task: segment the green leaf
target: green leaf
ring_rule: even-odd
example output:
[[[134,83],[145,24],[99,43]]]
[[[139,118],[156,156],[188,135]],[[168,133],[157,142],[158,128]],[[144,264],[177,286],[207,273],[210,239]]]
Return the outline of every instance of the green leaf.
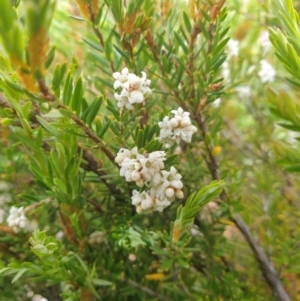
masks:
[[[189,51],[187,46],[183,40],[181,38],[176,32],[174,32],[175,38],[185,53],[186,54],[188,54]]]
[[[65,81],[65,83],[63,93],[63,104],[68,105],[71,99],[71,98],[73,87],[71,72],[69,72]]]
[[[83,38],[83,41],[90,46],[100,52],[103,52],[103,49],[99,43],[100,42],[97,42],[89,38]]]
[[[145,147],[144,145],[144,149],[148,152],[158,151],[163,149],[163,144],[158,140],[151,140]]]
[[[37,148],[41,148],[42,147],[43,137],[43,132],[41,126],[38,130],[36,140],[36,144]]]
[[[2,37],[3,46],[11,57],[17,58],[21,62],[23,61],[24,55],[23,35],[20,23],[19,24],[18,18],[16,12],[12,6],[10,0],[0,0],[0,37]]]
[[[83,92],[83,88],[82,79],[80,76],[76,84],[73,95],[72,100],[71,106],[73,111],[75,111],[78,116],[80,111],[82,98]]]
[[[67,190],[66,185],[65,187],[65,183],[63,183],[60,179],[56,178],[55,177],[53,181],[54,183],[57,187],[58,187],[60,191],[66,194],[68,193]]]
[[[292,166],[288,166],[284,168],[285,171],[290,172],[300,172],[300,163],[298,164],[296,164]]]
[[[45,67],[47,70],[50,66],[55,56],[55,52],[56,48],[54,45],[49,52],[45,63]]]
[[[190,268],[190,266],[188,262],[181,257],[178,257],[177,260],[176,260],[179,265],[180,266],[185,269]]]
[[[300,126],[291,124],[287,124],[279,123],[279,125],[285,128],[293,131],[300,132]]]
[[[55,92],[58,89],[63,79],[67,68],[67,64],[65,63],[60,67],[58,64],[55,69],[53,78],[52,83],[52,88]]]
[[[100,279],[92,279],[92,283],[96,286],[107,286],[112,285],[112,283],[108,281]]]
[[[195,217],[201,210],[205,205],[220,195],[225,185],[223,181],[215,181],[210,184],[205,186],[198,191],[190,195],[186,202],[184,207],[179,207],[177,212],[177,216],[176,220],[180,221],[180,223],[186,227],[189,227],[193,225],[193,221]]]
[[[144,133],[142,129],[139,129],[136,136],[136,141],[135,141],[138,148],[139,149],[143,147],[144,145],[143,146],[143,141]]]
[[[54,136],[59,137],[60,135],[59,131],[54,127],[52,126],[39,116],[36,116],[37,119],[42,126],[48,131],[54,135]]]
[[[91,124],[94,120],[98,113],[101,106],[103,100],[102,96],[100,96],[94,101],[90,110],[87,116],[86,121],[87,124]]]
[[[137,110],[125,123],[124,121],[124,125],[127,125],[128,124],[138,116],[142,113],[140,112],[144,109],[141,109]]]
[[[24,268],[20,270],[19,271],[12,280],[12,283],[16,282],[24,273],[28,271],[28,269],[26,268]]]
[[[43,117],[48,118],[60,118],[64,117],[61,113],[61,111],[56,109],[52,109],[51,111],[44,115],[43,116]]]
[[[124,59],[128,61],[130,60],[130,58],[128,54],[115,45],[112,46],[118,51],[116,52],[119,52]]]
[[[189,16],[184,12],[183,13],[183,18],[186,28],[188,32],[191,32],[192,28],[192,25],[191,25]]]
[[[98,135],[99,138],[102,138],[106,132],[109,127],[111,123],[111,120],[108,120],[103,126],[100,131],[99,131],[97,135]]]

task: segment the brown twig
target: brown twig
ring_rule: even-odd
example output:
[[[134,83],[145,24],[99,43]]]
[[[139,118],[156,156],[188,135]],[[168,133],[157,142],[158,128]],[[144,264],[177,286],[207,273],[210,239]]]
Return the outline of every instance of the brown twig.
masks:
[[[130,280],[129,279],[129,284],[132,286],[137,288],[144,292],[150,296],[155,297],[159,300],[165,301],[168,300],[166,297],[155,292],[147,287],[145,287],[141,285],[134,281]]]
[[[117,166],[116,161],[115,163],[115,158],[114,154],[110,152],[110,151],[106,146],[102,140],[84,123],[82,119],[79,118],[76,114],[72,113],[72,114],[70,117],[76,124],[80,126],[82,130],[86,133],[86,135],[90,138],[96,143],[98,144],[100,148],[103,152],[113,164]],[[57,106],[59,107],[57,108],[63,108],[67,110],[69,109],[65,106],[61,104]]]
[[[10,227],[2,225],[0,225],[0,232],[4,232],[13,236],[17,236],[18,234],[14,232],[14,230]]]
[[[233,221],[241,232],[253,251],[259,264],[263,274],[273,293],[276,298],[281,301],[291,301],[283,286],[278,276],[278,274],[274,267],[273,263],[270,261],[262,247],[259,244],[253,237],[248,227],[243,220],[239,214],[235,214],[232,219]]]
[[[86,149],[81,146],[80,145],[78,151],[83,153],[82,154],[82,158],[89,164],[82,164],[81,166],[84,170],[88,171],[92,171],[99,176],[102,181],[108,188],[111,193],[115,198],[115,199],[120,201],[124,201],[124,199],[120,190],[118,189],[113,185],[107,182],[107,181],[102,177],[107,175],[108,174],[104,171],[100,169],[101,165],[101,162],[96,159],[89,150]]]
[[[14,111],[15,111],[13,107],[9,102],[4,95],[0,93],[0,107],[3,108],[9,108],[13,110]]]
[[[194,99],[195,97],[195,87],[194,68],[194,51],[195,45],[197,38],[198,35],[201,31],[198,24],[195,21],[195,23],[190,34],[190,38],[189,49],[190,53],[188,63],[188,69],[187,67],[188,74],[190,78],[190,84],[191,88],[190,99]]]

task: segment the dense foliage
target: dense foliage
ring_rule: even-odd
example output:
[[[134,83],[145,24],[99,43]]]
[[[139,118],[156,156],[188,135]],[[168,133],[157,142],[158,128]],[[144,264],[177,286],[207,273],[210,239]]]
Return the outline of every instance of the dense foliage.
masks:
[[[300,300],[299,263],[299,186],[300,157],[297,133],[300,129],[300,23],[296,5],[289,0],[255,1],[211,0],[207,1],[137,0],[0,0],[0,7],[0,239],[0,301],[29,300],[37,301],[150,300]]]

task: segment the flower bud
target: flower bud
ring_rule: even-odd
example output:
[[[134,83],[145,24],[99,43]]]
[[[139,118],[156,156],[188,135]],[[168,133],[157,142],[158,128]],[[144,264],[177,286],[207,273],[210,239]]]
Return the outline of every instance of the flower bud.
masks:
[[[136,184],[138,187],[142,187],[144,185],[144,181],[141,177],[137,182],[136,180]]]
[[[177,191],[176,189],[175,196],[176,198],[181,199],[184,197],[183,191],[178,189]]]
[[[170,125],[174,128],[178,126],[179,123],[177,119],[176,118],[172,118],[170,121]]]
[[[139,205],[136,207],[136,211],[139,215],[142,211],[142,209],[141,205]]]
[[[1,124],[7,126],[12,124],[13,123],[13,119],[9,118],[2,118],[0,122]]]
[[[189,118],[185,118],[180,122],[180,126],[184,128],[185,127],[187,127],[191,125],[191,122]]]
[[[175,192],[174,193],[174,189],[169,187],[170,188],[168,188],[165,190],[165,194],[168,198],[172,198],[173,197]]]
[[[221,151],[221,147],[219,146],[217,146],[213,148],[212,152],[212,156],[217,157],[215,156],[219,156],[218,155]]]

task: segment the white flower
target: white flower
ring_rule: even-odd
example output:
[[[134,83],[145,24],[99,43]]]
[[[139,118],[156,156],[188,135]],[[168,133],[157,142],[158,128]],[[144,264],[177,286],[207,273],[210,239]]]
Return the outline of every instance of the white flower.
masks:
[[[117,89],[121,89],[121,93],[115,93],[114,96],[117,101],[118,101],[117,106],[121,108],[125,107],[130,110],[134,109],[133,104],[138,103],[143,103],[146,97],[152,93],[151,89],[149,87],[151,81],[146,78],[146,73],[142,71],[142,77],[139,77],[133,73],[129,73],[128,69],[124,68],[121,72],[116,72],[112,74],[115,79],[114,88]]]
[[[18,208],[14,207],[11,207],[7,221],[9,227],[13,228],[14,232],[18,232],[22,229],[26,231],[30,224],[29,220],[26,217],[24,213],[24,208],[22,207]]]
[[[136,206],[138,214],[139,213],[149,213],[153,211],[153,207],[155,203],[154,199],[151,197],[147,191],[139,192],[137,190],[133,190],[133,194],[131,198],[132,202],[132,205]]]
[[[115,159],[115,160],[118,164],[122,164],[125,158],[131,158],[132,152],[129,150],[122,148],[121,148],[118,153]]]
[[[161,129],[160,132],[160,140],[163,141],[166,146],[171,146],[174,142],[173,138],[172,140],[173,133],[173,129],[170,123],[169,117],[167,116],[165,117],[164,117],[163,121],[159,122],[158,124]]]
[[[0,183],[0,191],[7,191],[11,189],[12,187],[13,186],[9,183],[1,180]]]
[[[140,72],[142,73],[141,84],[141,89],[144,95],[151,95],[152,93],[152,91],[149,86],[150,86],[151,82],[152,81],[146,78],[146,73],[144,72]]]
[[[120,168],[120,176],[125,177],[127,182],[134,181],[140,188],[146,183],[150,182],[157,172],[164,168],[164,164],[163,162],[166,158],[165,159],[166,153],[163,151],[156,151],[149,154],[147,152],[143,155],[139,154],[136,146],[130,151],[123,148],[119,151],[115,159],[115,161],[119,164]]]
[[[271,43],[269,39],[269,34],[267,30],[263,30],[265,31],[262,31],[259,37],[259,45],[261,45],[262,50],[262,54],[265,55],[271,48]]]
[[[105,231],[96,231],[92,233],[91,233],[89,237],[88,241],[91,245],[95,245],[100,244],[104,242],[106,242],[106,237],[107,235]]]
[[[32,301],[47,301],[49,300],[40,295],[34,295],[32,299]]]
[[[220,107],[222,100],[221,98],[219,98],[215,99],[212,103],[212,106],[216,108]]]
[[[174,117],[170,119],[168,116],[164,117],[163,121],[159,122],[158,124],[161,129],[160,132],[160,140],[167,146],[171,146],[175,141],[178,145],[182,139],[184,141],[190,144],[193,135],[197,130],[197,128],[191,124],[191,121],[189,115],[191,114],[188,112],[184,112],[182,108],[178,108],[178,110],[172,110],[171,113],[174,114]]]
[[[168,207],[171,203],[171,202],[166,199],[162,200],[160,200],[156,198],[155,205],[155,210],[161,212],[162,212],[164,208]]]
[[[141,169],[141,165],[139,161],[135,159],[125,158],[125,159],[121,165],[120,174],[120,176],[124,176],[125,177],[127,182],[136,181],[138,181],[141,177],[142,176],[138,176],[139,170]],[[134,180],[135,179],[137,180]]]
[[[231,57],[238,56],[239,52],[239,41],[232,39],[230,39],[227,44],[227,59],[229,60]]]
[[[166,160],[165,155],[166,157],[166,153],[162,151],[157,151],[150,153],[148,157],[144,158],[142,158],[139,160],[142,166],[141,173],[146,181],[150,181],[153,176],[159,171],[164,168],[164,164],[163,161]]]
[[[175,194],[179,195],[183,197],[183,194],[181,190],[183,188],[183,184],[181,181],[182,176],[180,175],[174,167],[171,167],[170,171],[163,170],[161,171],[162,175],[161,181],[158,185],[154,186],[151,187],[150,191],[150,195],[154,197],[156,197],[161,200],[164,200],[166,197],[168,201],[172,202],[175,198]],[[176,192],[179,191],[181,192]]]
[[[131,197],[132,201],[132,204],[136,206],[137,213],[150,213],[154,211],[157,211],[162,212],[164,208],[165,208],[171,204],[171,202],[166,199],[161,200],[157,198],[150,195],[148,191],[145,191],[139,192],[136,190],[133,191],[133,196]]]
[[[228,61],[224,61],[224,63],[222,65],[222,70],[221,74],[224,79],[224,81],[229,81],[230,77],[230,72],[229,65]]]
[[[170,171],[163,170],[166,157],[166,153],[163,151],[156,151],[142,155],[138,153],[137,146],[130,151],[126,149],[120,149],[115,159],[118,163],[120,167],[120,175],[125,177],[126,181],[130,182],[134,181],[138,187],[148,186],[150,190],[140,192],[134,189],[131,199],[132,203],[136,208],[137,213],[150,213],[154,211],[162,212],[164,208],[170,205],[175,198],[183,198],[181,176],[174,167],[171,167]],[[174,115],[178,114],[188,118],[188,113],[180,110],[174,112]],[[188,122],[185,126],[190,126]]]
[[[122,86],[122,84],[128,81],[128,75],[129,73],[128,68],[124,68],[121,72],[122,73],[118,72],[113,73],[113,76],[115,79],[116,80],[114,84],[114,89],[116,89]]]
[[[0,195],[0,206],[2,206],[6,203],[10,202],[11,200],[11,195],[8,193],[4,193]]]
[[[262,83],[267,83],[272,82],[275,80],[276,72],[274,68],[273,68],[271,64],[270,64],[265,60],[261,60],[260,62],[261,68],[258,74],[260,78]]]
[[[251,90],[250,86],[240,86],[235,89],[239,97],[242,99],[251,97]]]
[[[61,240],[64,236],[64,232],[62,231],[60,231],[55,234],[55,238],[56,238]]]
[[[118,164],[121,164],[124,160],[126,158],[134,159],[138,159],[143,157],[143,155],[139,154],[138,149],[137,147],[134,147],[131,151],[123,148],[120,149],[115,160]]]
[[[119,108],[123,108],[124,107],[130,110],[133,110],[134,107],[128,102],[128,98],[126,96],[122,96],[116,93],[115,92],[114,96],[117,101],[118,101],[117,105]]]
[[[38,229],[38,223],[36,219],[32,219],[34,220],[29,221],[27,228],[26,226],[26,231],[31,232],[36,231],[34,230]]]

